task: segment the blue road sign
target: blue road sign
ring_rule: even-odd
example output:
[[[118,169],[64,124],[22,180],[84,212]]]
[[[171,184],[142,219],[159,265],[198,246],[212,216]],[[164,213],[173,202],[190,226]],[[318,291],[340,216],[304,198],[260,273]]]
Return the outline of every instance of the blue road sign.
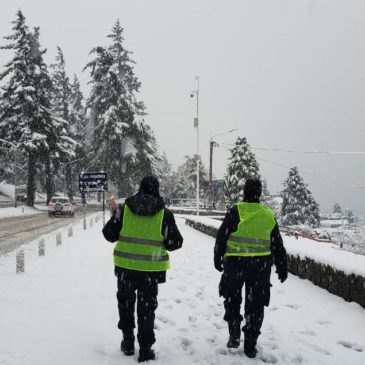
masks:
[[[104,192],[108,191],[108,186],[107,173],[103,172],[85,172],[79,174],[79,190],[81,193],[86,192]]]

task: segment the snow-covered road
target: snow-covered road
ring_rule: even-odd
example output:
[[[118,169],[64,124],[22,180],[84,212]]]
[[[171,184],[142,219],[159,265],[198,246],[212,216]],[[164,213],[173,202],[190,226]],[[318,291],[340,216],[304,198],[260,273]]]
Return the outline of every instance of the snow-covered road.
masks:
[[[237,353],[226,351],[227,331],[223,316],[222,299],[218,297],[217,288],[220,275],[213,267],[213,239],[186,226],[181,218],[177,220],[185,240],[183,250],[171,253],[171,269],[167,276],[169,281],[159,287],[159,306],[156,313],[156,365],[161,364],[301,364],[356,365],[365,363],[365,310],[356,304],[346,302],[313,285],[309,282],[290,275],[286,283],[280,284],[273,273],[271,303],[266,312],[262,333],[258,345],[259,351],[258,358],[254,360],[246,358],[241,348]],[[101,234],[101,220],[85,232],[79,223],[73,227],[73,237],[67,238],[67,229],[62,231],[63,245],[56,245],[56,233],[46,235],[46,256],[39,256],[38,241],[24,247],[25,273],[15,274],[16,252],[0,258],[0,364],[15,365],[68,365],[135,364],[137,355],[131,358],[124,357],[119,350],[121,334],[117,327],[116,282],[113,272],[112,256],[113,244],[106,243]]]
[[[26,207],[29,210],[24,214],[6,217],[6,213],[4,214],[3,210],[16,209],[14,208],[0,209],[0,255],[13,251],[26,242],[28,242],[35,239],[41,235],[47,234],[60,228],[79,221],[83,218],[83,212],[77,211],[75,213],[75,217],[71,218],[65,217],[60,217],[52,218],[48,217],[47,211],[39,211]],[[86,216],[96,213],[93,211],[87,211]],[[18,207],[18,212],[22,210]]]

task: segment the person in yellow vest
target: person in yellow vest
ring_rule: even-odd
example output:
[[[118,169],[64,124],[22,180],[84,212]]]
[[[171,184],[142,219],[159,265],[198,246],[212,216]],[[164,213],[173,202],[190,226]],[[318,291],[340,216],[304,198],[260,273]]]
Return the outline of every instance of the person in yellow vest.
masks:
[[[229,338],[227,344],[227,348],[238,348],[240,343],[242,316],[240,312],[242,300],[242,289],[245,284],[245,301],[244,312],[245,324],[242,330],[244,334],[244,352],[249,358],[254,358],[257,353],[256,346],[264,316],[264,307],[269,305],[270,297],[270,285],[271,265],[275,264],[280,282],[284,282],[287,278],[288,273],[286,252],[276,219],[273,210],[259,203],[262,189],[261,182],[257,179],[248,179],[244,186],[244,201],[234,205],[227,213],[218,231],[214,251],[214,264],[217,271],[223,272],[219,286],[219,295],[224,297],[224,303],[225,311],[224,320],[228,322]]]
[[[113,256],[118,289],[117,295],[119,314],[118,328],[122,330],[123,338],[121,345],[121,351],[128,356],[134,355],[135,303],[137,299],[138,332],[137,337],[140,348],[138,362],[142,362],[155,359],[155,354],[152,346],[155,342],[154,323],[157,304],[158,284],[166,282],[166,271],[170,267],[168,251],[172,251],[182,247],[183,239],[176,225],[173,213],[165,207],[163,198],[159,195],[159,182],[154,176],[146,176],[142,180],[137,194],[125,200],[125,204],[117,206],[114,214],[106,225],[103,230],[104,237],[111,242],[117,242],[115,247]]]

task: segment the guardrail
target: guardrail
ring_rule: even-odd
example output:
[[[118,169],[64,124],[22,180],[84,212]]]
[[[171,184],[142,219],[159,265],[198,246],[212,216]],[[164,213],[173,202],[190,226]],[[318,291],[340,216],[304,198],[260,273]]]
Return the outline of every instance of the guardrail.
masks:
[[[324,289],[333,294],[341,297],[347,301],[353,301],[365,308],[365,277],[353,274],[349,274],[323,263],[318,262],[306,257],[302,258],[298,256],[287,253],[288,261],[288,266],[289,272],[303,279],[309,280],[314,284]],[[193,228],[213,237],[216,237],[217,232],[217,228],[212,227],[203,223],[186,218],[185,223]]]

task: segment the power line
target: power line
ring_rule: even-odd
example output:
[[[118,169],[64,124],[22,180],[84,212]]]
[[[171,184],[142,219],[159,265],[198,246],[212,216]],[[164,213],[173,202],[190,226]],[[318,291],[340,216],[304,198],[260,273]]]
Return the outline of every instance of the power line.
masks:
[[[299,169],[299,170],[302,174],[307,175],[326,181],[338,183],[358,189],[365,190],[365,186],[348,183],[338,180],[328,179],[330,178],[325,178],[319,175],[303,170]],[[274,165],[290,170],[292,167],[287,166],[282,164],[271,161],[257,157],[255,158],[270,164]],[[221,143],[223,144],[219,144],[228,150],[231,150],[227,147],[225,146],[228,144]]]
[[[291,153],[312,154],[331,154],[352,155],[365,155],[365,151],[325,151],[315,150],[311,151],[301,150],[293,150],[274,148],[270,148],[258,147],[250,145],[251,148],[253,149],[266,151],[281,152]],[[220,143],[231,146],[235,146],[235,144],[227,143]]]
[[[340,180],[336,180],[322,177],[322,176],[314,174],[310,172],[299,169],[299,171],[303,174],[318,178],[324,181],[334,182],[335,183],[339,183],[343,185],[349,186],[353,188],[365,190],[365,186],[358,185],[350,183],[347,183]],[[256,157],[257,159],[265,162],[271,164],[285,168],[290,170],[292,168],[281,164],[276,163],[271,161]]]
[[[294,153],[311,154],[330,154],[357,155],[364,155],[365,151],[322,151],[316,150],[312,151],[292,150],[288,150],[272,148],[267,148],[257,147],[251,146],[251,148],[259,150],[269,151],[280,152]]]

